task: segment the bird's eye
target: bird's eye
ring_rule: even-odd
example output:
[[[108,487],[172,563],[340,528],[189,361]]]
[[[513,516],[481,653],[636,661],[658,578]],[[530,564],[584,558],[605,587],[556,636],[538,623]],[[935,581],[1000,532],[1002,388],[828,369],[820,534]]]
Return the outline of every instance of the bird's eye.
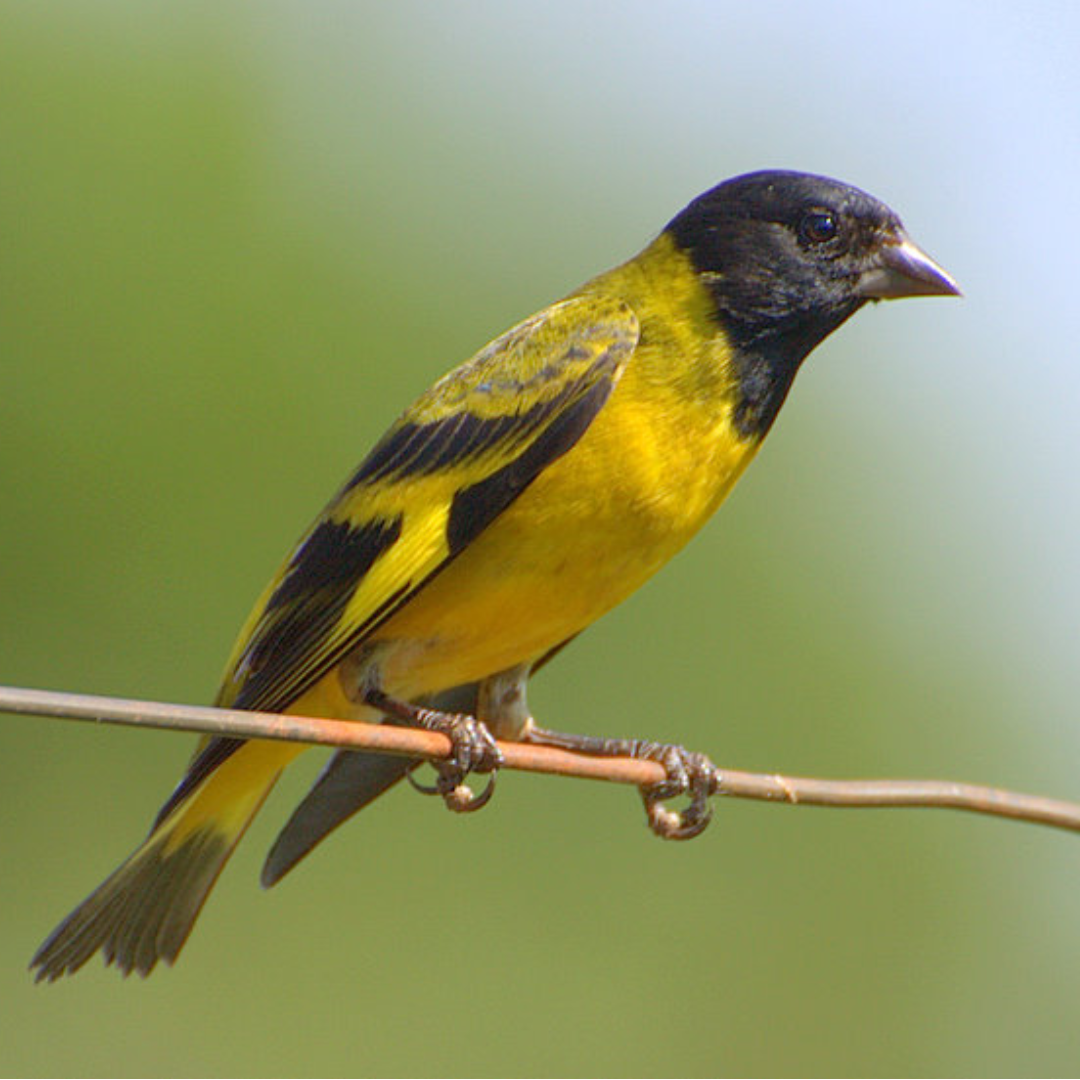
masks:
[[[817,244],[825,243],[835,238],[839,232],[839,227],[836,216],[832,212],[824,210],[811,210],[804,215],[799,224],[799,232],[801,237],[810,243]]]

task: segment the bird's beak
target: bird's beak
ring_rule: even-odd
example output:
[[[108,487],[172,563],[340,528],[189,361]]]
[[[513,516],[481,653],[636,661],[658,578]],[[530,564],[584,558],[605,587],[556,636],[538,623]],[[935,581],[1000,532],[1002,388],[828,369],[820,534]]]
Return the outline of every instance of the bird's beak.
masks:
[[[882,244],[869,267],[860,276],[856,286],[857,295],[866,299],[886,299],[930,295],[960,296],[961,291],[953,278],[904,234],[900,233]]]

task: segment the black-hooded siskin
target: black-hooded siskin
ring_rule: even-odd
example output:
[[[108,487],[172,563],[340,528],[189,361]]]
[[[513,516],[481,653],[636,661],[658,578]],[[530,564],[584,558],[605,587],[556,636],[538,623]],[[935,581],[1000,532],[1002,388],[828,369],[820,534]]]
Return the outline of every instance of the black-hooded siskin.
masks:
[[[640,254],[507,332],[428,390],[388,431],[288,557],[241,630],[217,700],[223,705],[328,717],[379,719],[357,692],[357,680],[371,679],[395,699],[450,709],[472,708],[493,676],[538,666],[581,630],[628,595],[683,546],[724,499],[766,436],[806,355],[866,302],[877,299],[958,292],[953,281],[908,239],[896,215],[876,199],[836,180],[776,170],[734,178],[696,199]],[[303,749],[295,744],[215,739],[205,741],[142,846],[52,934],[31,963],[49,981],[79,969],[98,949],[124,972],[148,973],[158,960],[173,962],[221,868],[285,765]],[[336,826],[403,776],[409,766],[364,755],[336,755],[282,833],[263,874],[273,883]]]

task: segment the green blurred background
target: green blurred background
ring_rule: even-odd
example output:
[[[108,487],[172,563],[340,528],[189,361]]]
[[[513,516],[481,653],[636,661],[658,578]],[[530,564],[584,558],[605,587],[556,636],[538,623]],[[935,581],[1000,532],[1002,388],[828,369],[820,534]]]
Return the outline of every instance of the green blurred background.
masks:
[[[947,776],[1078,798],[1077,559],[1076,178],[1080,173],[1080,10],[1073,4],[603,3],[5,3],[0,8],[0,450],[5,508],[0,536],[0,681],[193,703],[209,700],[235,631],[279,558],[392,417],[434,378],[508,325],[639,249],[686,201],[725,176],[768,165],[828,172],[884,197],[966,289],[964,302],[914,301],[868,310],[813,356],[765,452],[716,522],[659,578],[569,649],[534,686],[533,707],[550,726],[681,740],[734,767],[827,775]],[[24,967],[42,937],[138,840],[186,761],[191,737],[5,716],[0,732],[0,1070],[6,1075],[1058,1075],[1080,1068],[1080,840],[1046,830],[940,812],[831,811],[726,803],[702,840],[678,846],[651,839],[632,791],[508,774],[491,809],[464,819],[402,789],[367,811],[269,894],[256,884],[263,853],[320,762],[315,752],[292,769],[241,846],[176,969],[126,983],[96,960],[74,981],[34,987]]]

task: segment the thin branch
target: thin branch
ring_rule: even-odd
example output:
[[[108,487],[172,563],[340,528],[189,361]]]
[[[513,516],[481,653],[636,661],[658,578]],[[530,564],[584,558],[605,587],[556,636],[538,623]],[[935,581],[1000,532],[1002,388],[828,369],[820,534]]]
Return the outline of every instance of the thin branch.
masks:
[[[450,753],[450,740],[444,735],[413,728],[173,704],[0,686],[0,712],[195,732],[217,736],[286,740],[349,749],[361,749],[435,760],[445,759]],[[930,807],[960,809],[1080,832],[1080,804],[976,785],[946,781],[916,780],[843,781],[748,772],[719,768],[715,784],[716,794],[766,801],[834,807]],[[640,787],[658,783],[665,778],[662,766],[655,762],[625,758],[590,757],[557,749],[503,741],[504,768],[621,783]]]

